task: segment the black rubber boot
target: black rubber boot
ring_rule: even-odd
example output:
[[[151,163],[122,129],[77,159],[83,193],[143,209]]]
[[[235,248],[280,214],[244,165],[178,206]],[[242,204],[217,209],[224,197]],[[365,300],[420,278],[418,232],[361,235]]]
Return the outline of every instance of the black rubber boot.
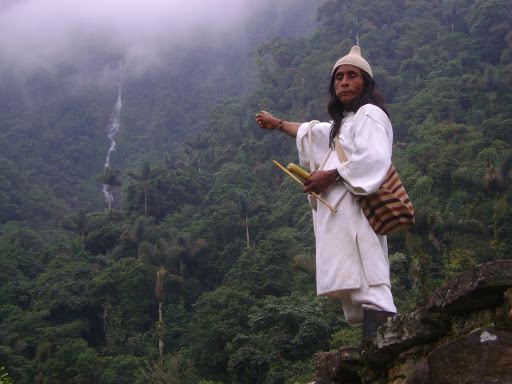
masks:
[[[391,312],[374,310],[368,309],[364,309],[363,326],[363,338],[376,334],[378,328],[382,325],[386,323],[388,318],[396,314],[397,313]]]

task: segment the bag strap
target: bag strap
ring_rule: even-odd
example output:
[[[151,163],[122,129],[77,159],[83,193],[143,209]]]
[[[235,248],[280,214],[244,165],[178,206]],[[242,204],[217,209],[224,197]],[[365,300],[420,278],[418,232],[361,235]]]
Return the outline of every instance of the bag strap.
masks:
[[[339,139],[337,136],[334,141],[335,141],[335,149],[338,156],[338,157],[342,163],[348,161],[348,159],[343,150],[340,143],[339,144]]]
[[[316,168],[314,162],[314,156],[312,142],[312,129],[315,125],[319,123],[319,121],[318,120],[314,120],[309,123],[307,130],[308,130],[308,139],[310,154],[309,153],[310,163],[310,171],[312,172],[316,170]]]

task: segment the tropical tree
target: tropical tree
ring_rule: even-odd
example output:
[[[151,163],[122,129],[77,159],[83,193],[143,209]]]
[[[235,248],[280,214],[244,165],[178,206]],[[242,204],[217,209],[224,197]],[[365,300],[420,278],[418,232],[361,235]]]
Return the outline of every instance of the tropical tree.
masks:
[[[143,258],[145,253],[148,248],[151,253],[151,244],[145,241],[148,237],[148,230],[154,223],[154,219],[145,217],[138,217],[131,227],[126,228],[122,234],[121,233],[120,239],[130,244],[133,244],[136,248],[136,257],[139,259]]]
[[[233,339],[247,327],[249,309],[254,305],[255,299],[250,293],[239,289],[222,286],[214,291],[203,294],[196,304],[196,309],[189,324],[191,339],[189,345],[189,354],[194,360],[202,363],[196,366],[199,372],[204,376],[218,381],[227,382],[228,363],[230,356],[228,348]]]
[[[184,351],[177,352],[179,353],[165,355],[161,361],[157,362],[147,363],[136,372],[136,384],[145,384],[149,383],[158,384],[187,384],[191,382],[198,382],[198,379],[194,380],[194,366],[193,361],[186,357]]]
[[[292,266],[297,269],[314,275],[316,270],[316,258],[314,254],[310,253],[299,253],[293,257],[292,262]]]
[[[136,180],[140,183],[139,185],[143,193],[144,197],[144,213],[146,217],[148,213],[148,205],[149,189],[151,180],[156,176],[156,172],[152,170],[149,161],[144,161],[144,162],[139,172],[132,170],[128,170],[127,173],[129,176]]]
[[[247,193],[242,192],[237,193],[237,201],[241,216],[245,220],[244,224],[246,231],[246,240],[247,248],[250,248],[249,225],[249,217],[255,213],[259,210],[265,205],[264,201],[260,199],[254,200],[250,198]]]
[[[506,47],[505,36],[511,29],[512,23],[512,8],[509,1],[505,0],[476,0],[466,18],[468,25],[470,34],[474,37],[479,53],[484,61],[492,64],[496,64],[500,61],[501,51]]]
[[[207,241],[203,238],[199,238],[192,241],[190,235],[184,232],[180,232],[176,237],[173,242],[169,243],[161,242],[158,243],[160,249],[166,256],[166,264],[170,273],[180,281],[180,303],[184,311],[185,309],[185,278],[187,274],[191,272],[191,266],[199,252],[207,246]]]
[[[105,168],[103,173],[96,176],[96,180],[103,184],[103,191],[107,200],[108,204],[108,209],[110,212],[112,205],[113,200],[112,187],[118,187],[122,185],[122,181],[120,179],[120,171],[111,169],[107,166]]]
[[[178,233],[173,241],[169,241],[161,238],[153,245],[147,242],[141,243],[139,247],[139,251],[138,255],[140,260],[147,264],[156,266],[156,276],[155,293],[158,303],[158,318],[157,327],[159,343],[158,347],[160,363],[162,363],[164,356],[164,346],[165,326],[163,310],[164,298],[164,279],[170,278],[179,284],[179,301],[183,315],[185,312],[185,282],[187,265],[191,263],[195,255],[207,245],[205,239],[196,239],[191,245],[190,236],[186,233]]]
[[[199,133],[192,138],[185,139],[185,143],[186,147],[193,151],[197,152],[198,166],[198,170],[201,171],[201,161],[202,153],[210,144],[210,139],[208,135],[204,133]]]
[[[164,266],[159,266],[156,273],[156,280],[155,295],[158,301],[158,320],[157,327],[159,339],[159,346],[158,344],[160,361],[161,364],[163,360],[164,340],[164,331],[163,308],[163,296],[164,280],[166,271]]]
[[[85,237],[87,233],[87,227],[88,221],[87,216],[84,210],[80,209],[75,215],[69,218],[66,218],[59,221],[59,226],[67,230],[72,231],[76,233],[78,237],[78,243],[80,244],[82,251],[85,249]]]
[[[446,20],[450,25],[450,29],[453,34],[456,29],[456,24],[461,24],[468,12],[467,1],[465,0],[443,0],[443,15]]]

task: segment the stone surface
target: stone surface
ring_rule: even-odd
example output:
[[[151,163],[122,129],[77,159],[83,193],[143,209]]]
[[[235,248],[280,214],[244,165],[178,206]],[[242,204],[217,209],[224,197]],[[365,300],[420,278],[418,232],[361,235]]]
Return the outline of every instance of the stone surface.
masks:
[[[486,381],[512,379],[512,333],[497,331],[491,328],[485,328],[473,332],[448,343],[442,345],[435,350],[427,357],[428,377],[423,383],[482,383]]]
[[[411,313],[396,315],[385,324],[379,328],[377,333],[374,337],[368,338],[363,341],[361,346],[365,364],[376,367],[388,364],[395,360],[396,356],[407,349],[419,344],[421,345],[438,339],[447,333],[450,329],[450,325],[446,318],[441,314],[437,313],[429,313],[423,307]]]
[[[317,384],[344,383],[360,383],[360,376],[358,372],[362,368],[361,359],[361,353],[359,348],[347,347],[338,351],[334,351],[316,354],[314,358],[316,370]]]
[[[492,307],[498,305],[503,302],[503,293],[512,286],[512,260],[504,260],[495,262],[479,265],[462,273],[450,281],[434,293],[427,306],[427,310],[432,311],[442,311],[446,313],[460,312],[466,311],[468,306],[475,310]]]
[[[414,372],[414,379],[422,378],[426,376],[424,371],[426,366],[426,356],[429,351],[425,349],[423,345],[419,345],[411,348],[400,354],[388,370],[388,380],[397,383],[407,383],[407,380],[411,380],[410,372]]]
[[[416,384],[439,383],[512,384],[512,259],[480,265],[465,272],[453,279],[435,293],[428,303],[419,305],[412,313],[396,315],[380,327],[376,335],[363,340],[359,348],[349,348],[315,355],[316,384],[359,383],[384,384]]]

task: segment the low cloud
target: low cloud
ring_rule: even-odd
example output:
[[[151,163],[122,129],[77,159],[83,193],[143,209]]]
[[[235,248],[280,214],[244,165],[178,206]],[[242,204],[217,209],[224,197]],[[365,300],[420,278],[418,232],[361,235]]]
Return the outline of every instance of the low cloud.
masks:
[[[158,66],[170,57],[179,57],[191,46],[229,44],[243,39],[248,23],[266,23],[263,15],[271,11],[280,12],[294,4],[296,0],[202,0],[81,0],[6,0],[0,6],[0,70],[11,72],[21,77],[41,71],[52,73],[68,66],[72,66],[82,72],[90,70],[102,60],[110,57],[112,61],[121,60],[125,69],[134,73],[140,73]],[[113,68],[103,66],[96,69],[107,73]]]

